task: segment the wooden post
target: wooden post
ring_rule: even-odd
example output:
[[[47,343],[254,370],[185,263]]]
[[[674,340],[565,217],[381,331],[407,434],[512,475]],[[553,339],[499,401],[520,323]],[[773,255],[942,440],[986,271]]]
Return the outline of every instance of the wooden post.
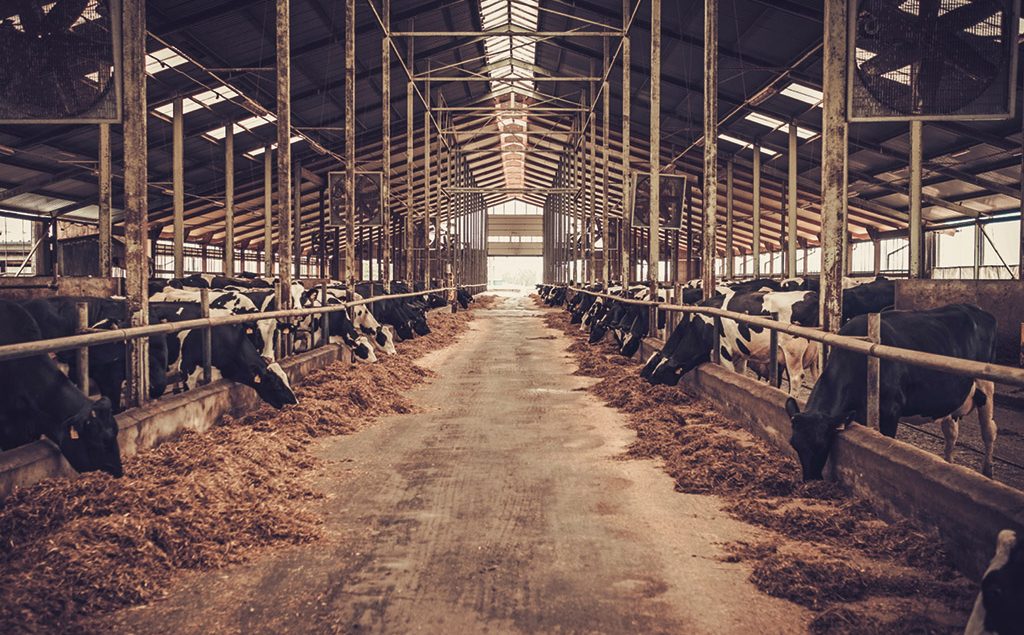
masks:
[[[272,203],[273,197],[272,148],[269,144],[264,147],[264,222],[263,242],[264,274],[268,278],[274,276],[273,265],[272,236],[273,226]]]
[[[909,278],[920,278],[924,276],[922,199],[922,183],[923,125],[921,120],[910,121],[909,192],[910,207],[908,256]]]
[[[390,51],[391,47],[390,28],[391,0],[383,0],[383,16],[384,32],[382,42],[382,155],[383,172],[382,177],[383,251],[381,265],[381,277],[385,293],[390,293],[392,237],[390,185],[391,177],[391,75],[390,70],[391,62]]]
[[[631,50],[628,30],[632,8],[632,0],[623,0],[622,7],[623,36],[622,41],[622,156],[622,168],[623,180],[621,225],[620,230],[620,258],[621,276],[623,291],[628,287],[631,278],[629,252],[627,245],[630,239],[630,229],[632,213],[630,206],[631,136]]]
[[[112,188],[111,167],[110,124],[99,124],[98,188],[98,220],[99,262],[99,277],[112,277]]]
[[[820,323],[823,330],[837,333],[842,323],[842,297],[843,251],[846,232],[844,211],[847,149],[845,120],[847,91],[846,79],[847,47],[847,4],[843,2],[825,2],[823,81],[821,190],[821,214],[822,220],[820,240],[822,255],[820,305]]]
[[[797,218],[798,196],[797,175],[798,165],[797,161],[798,155],[798,145],[797,126],[795,122],[790,122],[788,129],[788,158],[787,213],[786,264],[785,275],[792,277],[797,276],[797,258],[796,254],[798,246],[797,235]]]
[[[290,0],[276,0],[276,31],[277,125],[277,162],[278,250],[279,278],[282,288],[280,309],[291,309],[290,287],[291,283],[292,253],[291,179],[290,64]]]
[[[356,116],[356,62],[355,58],[356,18],[355,0],[345,0],[345,58],[344,62],[345,82],[345,100],[345,157],[346,161],[345,172],[346,207],[345,280],[349,294],[354,291],[356,278],[355,245],[356,236],[355,227],[355,182],[356,140],[355,122]]]
[[[661,29],[662,21],[662,0],[651,0],[651,23],[650,120],[650,166],[649,225],[648,284],[650,288],[652,301],[657,298],[657,288],[660,275],[660,192],[661,124],[660,117],[661,95],[661,63],[662,41]],[[651,324],[651,333],[655,332],[657,324]]]
[[[295,163],[292,211],[293,219],[292,234],[294,269],[294,279],[301,279],[302,249],[302,206],[301,202],[302,192],[302,165],[300,161]]]
[[[602,94],[602,206],[602,280],[606,288],[610,286],[611,280],[610,220],[609,215],[610,206],[609,173],[611,158],[609,148],[610,126],[610,87],[607,79],[603,82]],[[609,74],[609,43],[606,36],[603,40],[603,77],[607,78]]]
[[[79,388],[84,395],[88,396],[90,392],[89,381],[89,346],[84,346],[76,350],[76,358],[77,372],[75,380]],[[76,302],[76,333],[81,334],[86,333],[90,326],[88,312],[88,304],[85,302]]]
[[[734,278],[734,260],[733,256],[734,242],[734,162],[731,158],[726,164],[726,228],[724,265],[723,269],[724,275],[728,280]]]
[[[879,429],[880,407],[880,359],[873,356],[867,356],[867,412],[865,426],[874,429]],[[881,321],[879,313],[868,313],[868,340],[876,344],[881,343]]]
[[[223,265],[224,275],[229,276],[235,276],[234,247],[234,145],[233,123],[225,125],[225,137],[224,141],[225,153],[225,231]]]
[[[204,385],[209,384],[212,380],[212,328],[202,328],[202,366],[203,370],[201,384]],[[200,288],[200,299],[201,317],[206,318],[210,318],[210,300],[208,288]]]
[[[148,229],[147,119],[148,115],[146,89],[146,13],[144,0],[123,0],[123,93],[124,197],[125,257],[127,309],[133,326],[148,325],[148,288],[149,272],[147,251]],[[139,337],[129,345],[129,369],[127,385],[127,403],[133,406],[141,405],[148,396],[148,339]]]
[[[718,0],[704,0],[704,91],[703,95],[704,131],[704,164],[703,177],[704,225],[703,232],[702,285],[705,298],[709,298],[715,293],[715,275],[717,204],[718,106],[717,86],[718,74]]]
[[[752,272],[754,278],[759,278],[761,274],[760,259],[761,219],[761,149],[760,144],[755,142],[753,146],[752,191]]]
[[[318,194],[318,241],[317,245],[318,261],[318,276],[321,278],[326,278],[328,274],[327,269],[327,239],[326,216],[326,192],[325,187],[321,187]]]
[[[769,382],[772,387],[778,387],[780,382],[778,359],[778,331],[773,329],[769,331],[770,342],[769,340]],[[771,313],[771,319],[778,321],[778,313]],[[792,394],[793,390],[791,385],[790,393]],[[792,378],[789,379],[792,383]]]
[[[173,263],[174,277],[184,277],[184,178],[183,155],[184,134],[183,119],[183,100],[181,96],[176,96],[173,102],[172,149],[173,224]]]
[[[431,271],[430,236],[430,230],[432,221],[431,214],[432,167],[431,162],[431,129],[430,106],[431,101],[430,88],[430,81],[425,83],[424,97],[425,101],[424,118],[424,219],[422,230],[423,258],[423,269],[422,274],[425,288],[429,289],[432,276]]]
[[[415,277],[414,264],[416,259],[414,249],[415,243],[414,228],[415,230],[414,197],[413,159],[415,150],[414,137],[414,83],[410,80],[407,84],[406,105],[406,205],[405,228],[403,239],[403,256],[405,260],[405,281],[412,286]]]
[[[326,312],[321,315],[321,327],[322,345],[325,346],[330,343],[330,326],[329,322],[331,314]],[[325,281],[320,284],[321,299],[324,307],[328,306],[328,301],[327,282]]]

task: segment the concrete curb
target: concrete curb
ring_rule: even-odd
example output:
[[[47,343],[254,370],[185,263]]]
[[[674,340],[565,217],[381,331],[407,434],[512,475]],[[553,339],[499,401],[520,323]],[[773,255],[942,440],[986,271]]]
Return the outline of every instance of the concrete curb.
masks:
[[[174,395],[167,395],[140,408],[127,410],[116,417],[120,429],[119,442],[123,459],[175,437],[185,430],[206,431],[223,415],[239,413],[256,408],[262,402],[252,388],[225,380],[219,380],[208,385]],[[47,478],[78,475],[64,459],[56,447],[46,439],[0,453],[0,501],[18,489],[27,487]],[[342,351],[337,345],[328,345],[286,359],[280,363],[292,383],[298,382],[301,378],[342,358]]]
[[[937,530],[958,569],[975,580],[980,579],[992,556],[998,531],[1008,528],[1024,532],[1024,493],[989,479],[970,469],[946,463],[941,457],[855,424],[839,435],[833,447],[827,471],[833,479],[870,501],[880,514],[890,519],[907,519],[925,530]],[[783,408],[788,393],[711,363],[700,366],[685,377],[681,385],[687,392],[713,400],[722,412],[786,453],[795,456],[788,442],[791,430],[788,416]],[[646,340],[642,348],[645,358],[662,346],[657,340]]]

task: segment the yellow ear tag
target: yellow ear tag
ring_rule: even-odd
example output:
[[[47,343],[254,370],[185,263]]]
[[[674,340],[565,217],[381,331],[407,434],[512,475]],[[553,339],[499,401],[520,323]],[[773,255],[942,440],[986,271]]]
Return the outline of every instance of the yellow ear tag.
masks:
[[[259,375],[255,375],[253,381],[256,385],[257,384],[261,383],[261,378]]]
[[[246,334],[253,334],[253,330],[250,326],[250,328],[246,328],[246,331],[245,329]]]
[[[79,434],[77,430],[77,429],[72,426],[73,427],[69,427],[69,435],[72,440],[78,440],[79,438]]]

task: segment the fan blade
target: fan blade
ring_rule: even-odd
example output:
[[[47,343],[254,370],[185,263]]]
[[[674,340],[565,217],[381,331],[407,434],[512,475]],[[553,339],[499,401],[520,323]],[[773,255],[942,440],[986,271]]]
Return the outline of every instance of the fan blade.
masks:
[[[90,3],[90,0],[57,0],[44,19],[43,27],[46,33],[62,33],[68,31],[75,21],[82,17],[86,9]]]
[[[14,13],[18,15],[22,28],[26,34],[32,35],[36,35],[40,34],[44,18],[42,8],[36,0],[15,0],[14,4],[15,8]]]
[[[948,12],[939,17],[940,29],[947,32],[961,31],[971,27],[1002,11],[1003,3],[996,0],[975,0]]]
[[[930,111],[932,106],[936,105],[936,97],[941,86],[944,70],[945,62],[942,58],[935,56],[926,56],[921,62],[918,68],[915,80],[914,93],[916,98],[913,107],[915,111]]]
[[[997,62],[1001,57],[1002,48],[993,44],[991,54],[987,56],[978,53],[975,47],[969,46],[960,46],[956,47],[957,54],[948,58],[947,63],[971,78],[980,80],[989,79],[995,74]]]
[[[916,61],[920,53],[919,49],[907,43],[903,43],[868,60],[859,66],[860,70],[866,74],[877,77],[906,66]]]
[[[919,28],[927,24],[932,24],[938,16],[939,10],[941,6],[941,0],[921,0],[920,3],[918,12],[919,24]]]

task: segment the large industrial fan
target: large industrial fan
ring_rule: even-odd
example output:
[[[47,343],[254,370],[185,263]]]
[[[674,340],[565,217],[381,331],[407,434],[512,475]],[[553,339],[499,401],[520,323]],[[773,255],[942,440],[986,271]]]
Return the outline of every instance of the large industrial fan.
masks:
[[[927,119],[982,119],[1011,117],[1014,107],[1018,27],[1018,0],[850,0],[849,85],[849,120],[856,121]]]
[[[120,121],[120,31],[121,9],[119,0],[1,0],[0,5],[0,123],[95,123]]]

